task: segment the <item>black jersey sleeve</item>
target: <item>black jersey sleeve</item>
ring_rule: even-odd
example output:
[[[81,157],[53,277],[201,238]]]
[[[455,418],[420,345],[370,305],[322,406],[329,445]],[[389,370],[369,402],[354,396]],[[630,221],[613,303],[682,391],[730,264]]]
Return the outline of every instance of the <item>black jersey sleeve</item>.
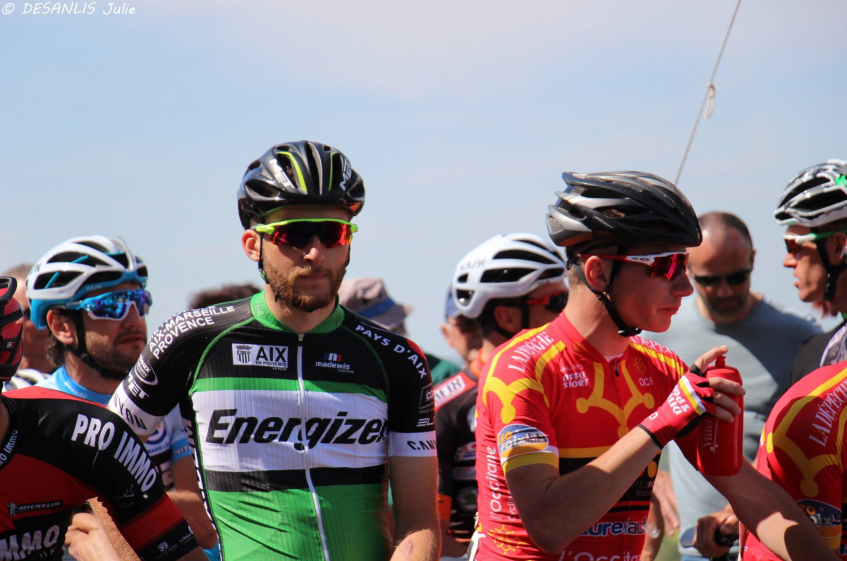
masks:
[[[117,389],[109,403],[109,408],[123,418],[138,435],[151,435],[159,423],[187,394],[197,367],[201,364],[205,351],[215,338],[233,324],[238,325],[240,321],[252,321],[248,299],[236,303],[202,309],[188,310],[173,316],[160,326],[149,340],[139,359],[127,377]]]
[[[399,337],[399,342],[394,343],[392,360],[385,362],[390,375],[388,402],[389,456],[436,456],[436,446],[434,426],[434,409],[433,386],[428,366],[424,354],[416,344],[410,340]]]

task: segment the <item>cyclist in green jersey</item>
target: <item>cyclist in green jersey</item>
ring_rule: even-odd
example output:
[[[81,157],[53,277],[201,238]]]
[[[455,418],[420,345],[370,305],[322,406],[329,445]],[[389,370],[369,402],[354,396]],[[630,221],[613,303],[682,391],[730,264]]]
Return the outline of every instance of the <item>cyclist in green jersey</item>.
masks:
[[[435,560],[439,552],[439,534],[435,503],[437,470],[431,378],[424,355],[412,341],[383,329],[337,304],[337,292],[350,256],[350,244],[357,227],[349,222],[364,205],[365,191],[361,178],[341,151],[313,141],[277,144],[248,166],[239,190],[238,202],[244,252],[257,264],[267,287],[250,299],[175,314],[152,336],[135,367],[112,397],[111,405],[139,434],[149,434],[162,416],[178,403],[189,436],[210,517],[219,533],[223,561],[295,559],[315,561]],[[396,533],[389,535],[386,492],[389,479],[393,490]]]

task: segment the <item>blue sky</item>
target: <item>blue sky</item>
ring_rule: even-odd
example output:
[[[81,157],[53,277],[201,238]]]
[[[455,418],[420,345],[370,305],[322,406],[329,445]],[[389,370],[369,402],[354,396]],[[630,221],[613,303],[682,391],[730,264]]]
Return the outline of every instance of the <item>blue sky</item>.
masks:
[[[120,235],[151,265],[152,325],[184,307],[190,292],[225,282],[257,281],[254,265],[241,253],[235,194],[245,166],[275,142],[309,138],[342,148],[365,180],[368,194],[348,276],[383,276],[394,298],[417,307],[408,324],[412,337],[428,350],[449,355],[438,331],[446,288],[457,260],[491,235],[519,230],[544,235],[544,211],[561,185],[560,172],[638,169],[674,178],[733,9],[734,0],[703,2],[446,2],[251,2],[159,0],[133,3],[135,15],[103,16],[108,2],[97,1],[94,15],[24,15],[25,3],[15,1],[16,12],[0,17],[0,181],[4,204],[0,268],[35,259],[68,237],[91,234]],[[716,209],[734,211],[749,223],[758,252],[753,287],[801,312],[789,271],[782,269],[781,231],[770,218],[779,193],[795,171],[828,158],[846,158],[847,36],[840,25],[847,17],[847,4],[836,0],[803,2],[744,0],[716,80],[717,96],[713,117],[701,124],[680,184],[699,213]]]

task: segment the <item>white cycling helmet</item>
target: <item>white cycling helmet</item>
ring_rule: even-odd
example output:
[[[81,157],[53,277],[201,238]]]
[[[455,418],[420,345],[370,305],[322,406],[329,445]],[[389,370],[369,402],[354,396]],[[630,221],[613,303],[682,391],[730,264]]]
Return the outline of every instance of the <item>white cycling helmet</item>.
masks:
[[[565,261],[556,248],[538,236],[524,233],[494,236],[467,254],[459,263],[454,272],[452,286],[452,296],[460,314],[473,319],[479,318],[489,301],[495,299],[519,298],[528,294],[541,285],[564,279],[566,272]]]
[[[805,169],[793,177],[780,197],[774,215],[779,225],[797,225],[813,228],[847,218],[847,161],[834,159]]]
[[[96,235],[70,239],[49,250],[33,267],[27,277],[26,294],[31,306],[31,320],[37,329],[47,329],[46,317],[48,309],[80,301],[86,293],[103,288],[107,288],[126,282],[137,282],[143,289],[147,282],[147,266],[131,252],[123,240]]]

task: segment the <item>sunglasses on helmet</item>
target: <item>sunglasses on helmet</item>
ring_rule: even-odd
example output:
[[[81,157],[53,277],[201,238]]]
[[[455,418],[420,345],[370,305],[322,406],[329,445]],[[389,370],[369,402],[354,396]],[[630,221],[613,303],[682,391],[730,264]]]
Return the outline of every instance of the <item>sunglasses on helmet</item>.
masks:
[[[643,255],[618,255],[596,254],[579,254],[580,257],[596,256],[605,259],[641,264],[647,267],[647,273],[652,277],[662,276],[668,280],[673,280],[679,276],[687,267],[689,256],[688,252],[667,252],[667,253]]]
[[[269,234],[269,241],[277,246],[287,245],[299,249],[305,248],[310,242],[313,236],[317,235],[321,242],[327,249],[350,244],[354,233],[358,231],[357,225],[341,219],[293,219],[274,223],[256,225],[251,228],[260,233]]]
[[[135,306],[140,318],[146,316],[152,303],[152,297],[148,291],[141,289],[135,290],[126,290],[111,292],[84,299],[77,303],[67,305],[63,308],[70,310],[85,310],[92,319],[104,319],[116,321],[121,321],[127,316],[131,307]]]
[[[693,276],[694,280],[703,287],[712,287],[717,285],[723,278],[729,286],[736,286],[745,283],[749,278],[752,271],[751,269],[743,269],[722,275],[711,275]]]
[[[565,289],[561,291],[557,292],[540,297],[525,300],[527,305],[539,305],[552,312],[561,312],[565,308],[567,301],[568,293]]]

